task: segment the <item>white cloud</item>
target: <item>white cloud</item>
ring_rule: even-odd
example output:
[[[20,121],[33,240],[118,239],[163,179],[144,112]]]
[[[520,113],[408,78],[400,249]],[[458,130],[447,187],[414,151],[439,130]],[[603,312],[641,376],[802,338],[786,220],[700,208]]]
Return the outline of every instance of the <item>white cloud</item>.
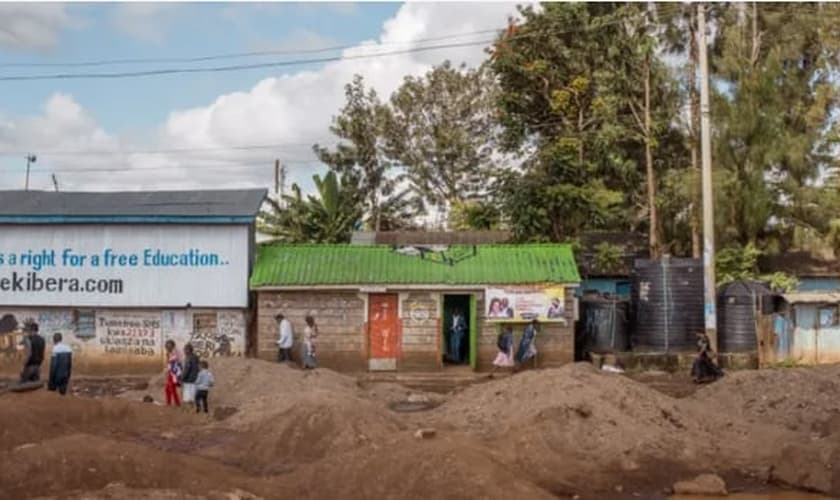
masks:
[[[81,21],[69,15],[63,4],[53,3],[0,3],[0,48],[23,49],[47,49],[56,45],[60,34],[63,30],[78,26]]]
[[[358,72],[385,100],[406,75],[420,75],[445,59],[476,65],[485,59],[484,46],[474,46],[452,50],[429,51],[366,59],[345,59],[327,64],[315,70],[304,70],[263,79],[249,89],[222,95],[205,106],[172,111],[156,132],[156,139],[144,148],[215,148],[211,151],[162,155],[128,155],[117,153],[122,148],[134,149],[143,147],[108,135],[71,99],[65,96],[53,96],[40,117],[13,120],[13,128],[28,124],[30,135],[17,133],[10,140],[0,118],[0,147],[7,149],[20,144],[44,145],[50,149],[94,149],[94,143],[115,153],[94,157],[62,156],[55,161],[65,169],[73,169],[72,174],[64,174],[73,189],[96,189],[187,188],[273,185],[273,159],[278,158],[289,166],[290,182],[299,182],[306,191],[312,174],[320,169],[311,151],[312,143],[332,144],[335,140],[328,131],[332,118],[344,104],[344,87]],[[385,23],[379,37],[344,51],[343,57],[407,48],[418,45],[418,40],[505,26],[508,16],[516,13],[515,4],[406,3]],[[81,171],[103,163],[112,167],[130,167],[136,169],[127,173],[94,173]],[[223,150],[230,147],[254,144],[279,144],[275,150]],[[457,41],[487,40],[491,34],[465,36]],[[31,124],[46,124],[43,132]]]
[[[167,30],[171,26],[175,12],[178,8],[178,4],[166,3],[131,2],[117,4],[111,14],[110,20],[114,29],[141,41],[161,44],[165,39]]]

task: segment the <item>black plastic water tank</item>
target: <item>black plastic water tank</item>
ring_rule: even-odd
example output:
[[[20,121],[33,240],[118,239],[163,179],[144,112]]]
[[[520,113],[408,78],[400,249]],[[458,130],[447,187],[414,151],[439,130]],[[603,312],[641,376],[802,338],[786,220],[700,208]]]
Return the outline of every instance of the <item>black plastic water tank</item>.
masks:
[[[633,294],[633,306],[634,324],[632,340],[633,350],[641,352],[687,352],[696,350],[697,334],[705,331],[704,312],[703,268],[701,259],[664,258],[657,260],[637,260],[634,265]]]
[[[764,283],[756,281],[735,281],[720,288],[718,298],[718,348],[720,352],[730,353],[747,352],[755,352],[757,348],[756,323],[756,312],[761,313],[763,305],[774,298],[774,292]]]
[[[599,294],[586,294],[581,300],[581,317],[583,324],[582,332],[584,336],[584,351],[599,354],[628,351],[630,347],[629,330],[629,301]]]

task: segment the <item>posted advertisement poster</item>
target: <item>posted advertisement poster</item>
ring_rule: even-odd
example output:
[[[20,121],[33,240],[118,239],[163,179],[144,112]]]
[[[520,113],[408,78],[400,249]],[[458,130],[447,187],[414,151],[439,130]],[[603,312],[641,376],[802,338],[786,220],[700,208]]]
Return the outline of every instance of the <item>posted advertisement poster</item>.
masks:
[[[489,288],[485,291],[486,316],[488,320],[497,322],[512,321],[526,321],[536,319],[542,322],[566,322],[564,317],[565,309],[565,289],[561,286],[545,288],[540,288],[529,286],[515,286],[517,287]]]

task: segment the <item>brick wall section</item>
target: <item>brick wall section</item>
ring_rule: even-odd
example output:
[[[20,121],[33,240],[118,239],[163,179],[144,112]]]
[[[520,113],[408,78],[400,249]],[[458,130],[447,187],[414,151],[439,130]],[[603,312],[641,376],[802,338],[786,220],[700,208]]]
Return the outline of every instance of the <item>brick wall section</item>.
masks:
[[[407,292],[400,294],[400,305],[402,332],[401,356],[398,362],[398,369],[405,371],[433,371],[441,369],[440,320],[440,308],[441,294],[434,292]]]
[[[276,360],[278,331],[274,316],[281,312],[291,321],[295,334],[294,360],[298,360],[300,356],[300,344],[305,326],[305,316],[310,313],[314,316],[319,329],[317,348],[319,366],[345,371],[359,371],[367,369],[367,336],[365,330],[365,302],[358,293],[337,291],[331,292],[283,291],[285,292],[258,292],[257,297],[257,350],[259,359]]]

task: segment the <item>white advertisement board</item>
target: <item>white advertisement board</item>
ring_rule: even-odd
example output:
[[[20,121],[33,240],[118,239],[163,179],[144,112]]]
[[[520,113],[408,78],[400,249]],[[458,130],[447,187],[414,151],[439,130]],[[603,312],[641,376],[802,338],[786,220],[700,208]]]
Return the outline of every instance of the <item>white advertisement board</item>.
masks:
[[[68,306],[185,307],[188,303],[195,307],[247,307],[249,232],[247,226],[219,225],[194,226],[182,225],[132,225],[18,226],[9,225],[0,227],[0,305]]]

